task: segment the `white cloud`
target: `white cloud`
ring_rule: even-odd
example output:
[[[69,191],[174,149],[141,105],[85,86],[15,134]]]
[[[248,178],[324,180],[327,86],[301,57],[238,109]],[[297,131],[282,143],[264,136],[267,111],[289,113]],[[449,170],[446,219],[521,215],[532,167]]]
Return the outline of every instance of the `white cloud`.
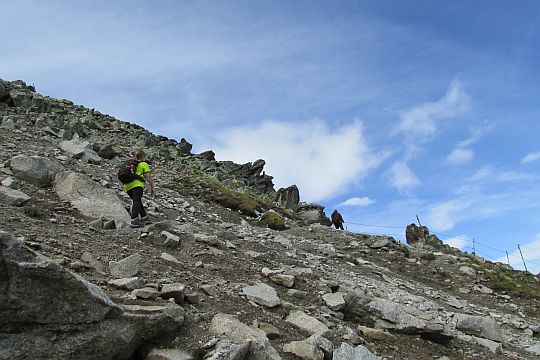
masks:
[[[444,231],[452,229],[457,221],[464,217],[464,211],[472,205],[472,201],[467,201],[456,199],[443,203],[432,208],[429,217],[429,221],[435,231]]]
[[[301,201],[317,201],[335,196],[348,190],[348,186],[360,180],[382,159],[373,153],[364,139],[362,122],[357,121],[350,125],[332,129],[319,119],[302,123],[295,123],[272,121],[266,121],[254,127],[239,127],[226,130],[218,135],[217,144],[211,146],[215,151],[217,158],[243,163],[261,158],[266,161],[265,172],[273,175],[276,188],[289,186],[295,184],[300,188]]]
[[[470,240],[467,238],[463,236],[458,236],[460,237],[455,237],[444,240],[445,243],[453,247],[458,249],[463,250],[463,248],[467,246]]]
[[[521,161],[521,163],[525,164],[526,163],[538,160],[539,158],[540,160],[540,152],[536,152],[534,153],[530,153],[525,156]]]
[[[390,184],[400,191],[405,191],[413,188],[421,184],[420,180],[416,176],[410,169],[405,161],[396,161],[392,166],[390,170],[391,176]]]
[[[535,273],[540,272],[540,265],[527,262],[532,261],[536,262],[540,261],[540,234],[537,234],[533,241],[521,246],[521,254],[518,248],[516,243],[516,250],[509,253],[508,258],[504,255],[495,261],[507,263],[509,258],[510,264],[513,268],[524,270],[523,261],[521,257],[522,252],[527,264],[527,268],[530,272]]]
[[[527,181],[536,180],[538,177],[535,175],[524,172],[510,171],[502,171],[498,172],[490,166],[484,166],[478,170],[471,176],[465,179],[465,183],[484,183],[515,182]]]
[[[462,164],[470,161],[474,157],[474,153],[471,149],[459,148],[455,148],[448,156],[447,159],[450,163],[455,164]]]
[[[339,204],[338,206],[354,206],[363,207],[368,206],[374,203],[374,202],[376,202],[368,197],[363,197],[361,198],[357,197],[353,197]]]
[[[492,167],[490,166],[484,166],[478,170],[471,176],[466,179],[467,182],[476,182],[484,180],[493,177],[494,171]]]
[[[397,128],[397,132],[404,132],[416,136],[428,137],[434,135],[437,131],[437,125],[440,120],[454,118],[468,112],[470,108],[470,99],[464,90],[460,81],[454,80],[451,84],[445,96],[441,99],[435,102],[428,102],[414,108],[404,113],[401,117],[401,121]]]

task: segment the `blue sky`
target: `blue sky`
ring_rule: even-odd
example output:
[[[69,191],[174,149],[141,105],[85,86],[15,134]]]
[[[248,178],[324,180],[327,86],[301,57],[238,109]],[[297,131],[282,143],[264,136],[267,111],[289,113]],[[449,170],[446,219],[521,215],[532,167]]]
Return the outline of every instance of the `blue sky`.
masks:
[[[0,19],[4,30],[0,34],[0,77],[8,80],[23,79],[47,95],[68,99],[176,139],[184,137],[194,144],[194,151],[215,150],[218,159],[244,162],[266,159],[266,173],[275,176],[276,187],[298,184],[302,199],[326,205],[328,213],[338,207],[352,231],[390,234],[403,241],[405,226],[419,218],[434,233],[469,252],[474,237],[478,255],[506,262],[506,250],[514,267],[523,268],[516,246],[520,243],[530,271],[540,272],[540,140],[540,90],[539,1],[331,1],[93,1],[89,2],[5,0],[0,3]]]

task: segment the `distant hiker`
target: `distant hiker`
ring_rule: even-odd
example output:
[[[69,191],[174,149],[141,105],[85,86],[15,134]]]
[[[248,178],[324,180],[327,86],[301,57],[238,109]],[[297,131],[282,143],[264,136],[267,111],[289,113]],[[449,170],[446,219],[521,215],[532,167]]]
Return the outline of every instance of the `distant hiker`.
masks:
[[[340,213],[336,210],[335,209],[331,215],[332,224],[334,225],[336,229],[339,229],[344,230],[344,229],[343,225],[344,221]]]
[[[146,155],[143,150],[136,150],[133,155],[133,159],[124,163],[123,167],[118,174],[119,179],[124,183],[124,189],[133,201],[131,212],[131,227],[141,227],[145,225],[151,224],[151,222],[142,203],[143,191],[145,184],[145,180],[149,182],[152,197],[156,195],[156,190],[150,168],[147,162],[145,161]]]

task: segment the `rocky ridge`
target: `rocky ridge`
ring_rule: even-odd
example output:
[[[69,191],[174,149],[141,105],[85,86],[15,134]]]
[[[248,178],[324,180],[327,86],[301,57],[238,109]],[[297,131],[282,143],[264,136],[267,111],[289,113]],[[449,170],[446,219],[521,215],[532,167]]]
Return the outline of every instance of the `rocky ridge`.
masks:
[[[448,248],[424,227],[407,226],[407,247],[390,238],[331,230],[321,205],[299,203],[299,191],[295,186],[274,191],[271,177],[263,173],[264,160],[242,165],[215,160],[214,153],[191,154],[192,146],[184,139],[178,142],[67,101],[43,96],[21,81],[0,81],[0,201],[3,217],[0,228],[0,359],[337,359],[532,359],[540,357],[539,278]],[[145,199],[154,224],[141,230],[127,227],[129,200],[114,177],[118,165],[134,147],[142,147],[151,155],[159,196]],[[278,231],[262,218],[269,214],[284,221]]]

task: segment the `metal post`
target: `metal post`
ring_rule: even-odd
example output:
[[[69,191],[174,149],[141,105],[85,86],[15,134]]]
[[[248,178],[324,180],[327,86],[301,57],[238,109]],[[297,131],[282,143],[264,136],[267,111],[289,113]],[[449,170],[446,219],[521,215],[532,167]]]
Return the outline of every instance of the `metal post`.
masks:
[[[511,267],[510,263],[508,251],[506,251],[507,259],[509,267],[510,265]]]
[[[520,252],[523,262],[525,269],[526,272],[528,272],[526,265],[526,263],[523,256],[521,249],[519,244],[518,243],[518,248]]]
[[[475,246],[475,239],[473,238],[472,242],[473,240],[473,255],[476,255]]]
[[[420,227],[422,226],[419,218],[417,214],[416,216],[417,220]]]

